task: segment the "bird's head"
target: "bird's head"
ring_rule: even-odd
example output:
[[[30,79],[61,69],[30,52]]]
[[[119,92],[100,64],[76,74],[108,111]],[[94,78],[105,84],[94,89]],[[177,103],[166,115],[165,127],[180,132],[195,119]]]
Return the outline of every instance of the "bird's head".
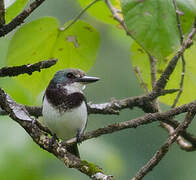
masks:
[[[79,69],[62,69],[64,70],[57,71],[54,76],[52,80],[51,79],[51,84],[55,86],[56,87],[62,87],[68,90],[68,92],[73,93],[71,92],[82,91],[85,87],[85,85],[91,83],[95,82],[99,80],[100,79],[96,77],[86,76],[85,72]]]

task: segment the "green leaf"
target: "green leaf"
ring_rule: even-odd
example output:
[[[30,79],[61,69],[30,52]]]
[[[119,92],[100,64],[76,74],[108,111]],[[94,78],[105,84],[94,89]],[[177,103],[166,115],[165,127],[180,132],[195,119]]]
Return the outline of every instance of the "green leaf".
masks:
[[[194,97],[196,86],[196,70],[195,72],[196,66],[195,60],[196,54],[196,45],[194,44],[185,52],[186,68],[185,77],[184,81],[183,92],[179,100],[178,105],[181,105],[189,102],[194,100],[196,98]],[[138,44],[134,43],[131,46],[131,59],[133,67],[138,67],[144,80],[144,81],[147,85],[148,89],[152,89],[151,82],[150,66],[149,59],[145,52],[144,51]],[[166,89],[180,88],[179,87],[182,70],[182,64],[180,59],[179,61],[167,84]],[[157,70],[158,78],[163,71],[167,65],[167,64],[172,57],[172,55],[169,56],[169,57],[162,59],[158,62],[157,66]],[[172,105],[176,96],[177,93],[172,93],[174,94],[169,94],[159,98],[161,102],[166,103],[164,104]]]
[[[125,22],[133,38],[146,50],[152,55],[159,59],[166,57],[173,52],[174,52],[179,44],[179,32],[177,27],[176,16],[175,10],[173,5],[172,0],[169,1],[165,0],[152,0],[144,1],[142,0],[138,1],[134,0],[121,0],[122,9]],[[193,20],[196,10],[196,6],[194,0],[186,1],[182,0],[178,0],[177,2],[180,9],[183,13],[182,21],[182,25],[184,33],[187,33],[192,25]]]
[[[16,0],[12,5],[7,8],[6,9],[5,17],[6,21],[6,23],[8,23],[21,12],[26,5],[28,1],[29,0]]]
[[[99,45],[100,41],[99,34],[95,29],[85,22],[79,21],[74,24],[68,29],[63,31],[59,29],[59,25],[58,21],[54,18],[50,17],[45,17],[31,22],[23,26],[17,30],[12,39],[9,46],[7,56],[7,65],[11,66],[16,65],[28,64],[37,62],[42,60],[46,60],[52,58],[58,58],[58,63],[54,66],[49,69],[38,72],[34,72],[32,76],[26,75],[21,75],[14,78],[20,86],[28,92],[29,101],[34,102],[36,98],[46,87],[53,75],[56,71],[61,69],[71,67],[80,68],[87,71],[91,68],[95,61],[97,52]],[[14,98],[15,94],[11,92],[11,93]]]
[[[19,65],[28,64],[51,58],[51,52],[56,41],[56,39],[58,32],[58,25],[59,27],[58,21],[54,18],[49,17],[45,17],[31,22],[31,23],[25,25],[18,29],[14,35],[11,41],[8,49],[7,58],[7,65],[11,66],[15,65]],[[46,85],[44,78],[44,73],[35,72],[32,76],[24,75],[15,78],[23,87],[24,88],[31,92],[34,98],[38,93],[40,93],[41,88],[43,90]]]
[[[196,1],[192,0],[185,1],[183,0],[177,0],[177,5],[179,9],[182,13],[184,15],[180,15],[180,19],[182,26],[183,34],[185,34],[190,31],[190,28],[192,28],[194,20],[194,18],[196,14]]]
[[[112,14],[106,5],[104,1],[105,0],[101,0],[97,2],[94,5],[88,9],[87,11],[90,15],[103,22],[109,24],[116,24],[114,25],[118,24],[117,21],[114,20]],[[80,4],[83,7],[81,8],[85,8],[88,4],[92,2],[94,0],[78,0]],[[111,0],[111,2],[114,6],[120,10],[121,9],[120,6],[120,0]]]
[[[100,39],[99,34],[96,30],[96,29],[91,26],[87,23],[82,21],[77,21],[76,23],[66,30],[64,31],[60,31],[53,50],[52,56],[59,59],[59,61],[55,67],[58,67],[59,69],[63,67],[70,68],[68,67],[76,68],[80,68],[84,70],[84,71],[88,71],[93,65],[95,61],[97,53],[98,48],[100,43]],[[68,24],[66,22],[65,26]]]

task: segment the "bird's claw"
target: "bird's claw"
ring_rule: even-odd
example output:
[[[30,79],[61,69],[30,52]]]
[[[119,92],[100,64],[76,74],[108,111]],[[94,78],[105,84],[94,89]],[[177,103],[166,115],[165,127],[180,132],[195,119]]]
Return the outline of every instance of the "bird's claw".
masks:
[[[76,137],[76,141],[78,144],[82,143],[82,132],[81,134],[79,130],[78,129]]]
[[[53,134],[52,136],[53,137],[49,139],[49,148],[52,149],[54,144],[55,144],[56,140],[58,140],[57,136],[55,135],[57,134]]]

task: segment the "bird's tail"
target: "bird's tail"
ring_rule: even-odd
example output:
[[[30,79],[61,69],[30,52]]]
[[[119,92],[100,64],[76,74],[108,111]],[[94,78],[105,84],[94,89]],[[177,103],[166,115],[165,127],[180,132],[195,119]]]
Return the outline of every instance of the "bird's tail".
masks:
[[[79,158],[80,158],[80,156],[78,148],[77,143],[74,144],[69,146],[67,146],[67,151],[71,153],[72,154],[73,154]]]

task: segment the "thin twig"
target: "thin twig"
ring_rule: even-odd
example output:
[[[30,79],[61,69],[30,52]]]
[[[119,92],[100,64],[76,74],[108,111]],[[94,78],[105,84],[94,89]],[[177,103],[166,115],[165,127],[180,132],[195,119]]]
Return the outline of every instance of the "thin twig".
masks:
[[[110,0],[105,0],[105,2],[107,6],[111,12],[113,16],[114,19],[118,22],[119,22],[119,23],[123,28],[128,36],[129,36],[137,42],[142,48],[147,54],[148,52],[143,45],[138,42],[128,29],[123,19],[123,18],[120,17],[119,13],[120,13],[118,9],[115,8],[112,4]]]
[[[153,89],[156,83],[156,76],[157,72],[156,67],[157,60],[152,56],[149,54],[148,55],[150,61],[151,73],[151,81],[152,87]]]
[[[145,90],[145,92],[149,93],[149,91],[147,85],[144,80],[142,76],[141,72],[138,66],[135,66],[134,69],[135,72],[138,77],[138,79],[139,79],[141,83],[140,83],[142,88],[146,89]]]
[[[24,10],[9,23],[1,27],[0,28],[0,37],[4,36],[13,30],[18,26],[22,24],[27,17],[37,8],[46,0],[36,0],[30,4],[28,8]]]
[[[196,137],[195,137],[191,134],[186,132],[187,131],[182,132],[180,136],[179,135],[176,141],[180,148],[185,151],[190,152],[195,151],[196,149]],[[168,131],[169,135],[172,135],[174,133],[175,129],[175,127],[176,125],[172,127],[171,123],[170,125],[165,123],[161,123],[161,125],[164,129]],[[170,119],[171,121],[175,121],[171,118]]]
[[[119,16],[119,10],[118,10],[114,7],[110,1],[111,0],[105,0],[105,2],[112,14],[114,19],[118,21],[128,33],[128,30],[125,24],[123,19]]]
[[[148,172],[152,171],[153,168],[159,163],[169,150],[170,146],[175,142],[180,133],[186,129],[193,119],[196,113],[195,108],[195,107],[193,108],[191,107],[188,112],[185,118],[185,119],[175,130],[161,147],[147,163],[136,173],[135,177],[132,178],[132,180],[141,180]]]
[[[184,57],[184,53],[182,53],[181,57],[182,63],[182,67],[181,78],[179,88],[179,92],[178,92],[174,101],[171,107],[172,108],[176,106],[183,91],[184,82],[185,72],[186,66],[186,62]],[[180,19],[179,9],[178,9],[177,5],[176,0],[173,0],[173,4],[176,12],[176,16],[177,24],[179,32],[181,46],[183,43],[184,38],[181,24]]]
[[[0,0],[0,27],[2,27],[5,23],[5,7],[4,0]]]
[[[157,61],[152,55],[148,53],[148,55],[150,63],[151,77],[151,81],[152,89],[155,87],[157,78],[156,76],[157,74]],[[160,106],[159,103],[158,96],[153,102],[155,108],[157,112],[161,112]]]
[[[40,73],[41,69],[48,68],[56,64],[58,60],[56,59],[52,59],[50,60],[40,61],[40,62],[32,64],[25,65],[19,66],[8,67],[4,67],[0,69],[0,77],[11,76],[17,76],[21,74],[26,74],[24,73],[31,75],[33,72],[38,71],[39,71]]]
[[[182,28],[180,20],[180,12],[179,14],[180,10],[178,8],[176,1],[177,0],[173,0],[173,3],[176,14],[176,19],[179,32],[180,40],[181,46],[182,44],[184,39],[183,34]]]
[[[97,2],[101,0],[95,0],[90,3],[83,9],[81,11],[76,17],[72,19],[70,23],[65,27],[62,27],[59,29],[63,31],[66,30],[74,24],[87,10]]]

